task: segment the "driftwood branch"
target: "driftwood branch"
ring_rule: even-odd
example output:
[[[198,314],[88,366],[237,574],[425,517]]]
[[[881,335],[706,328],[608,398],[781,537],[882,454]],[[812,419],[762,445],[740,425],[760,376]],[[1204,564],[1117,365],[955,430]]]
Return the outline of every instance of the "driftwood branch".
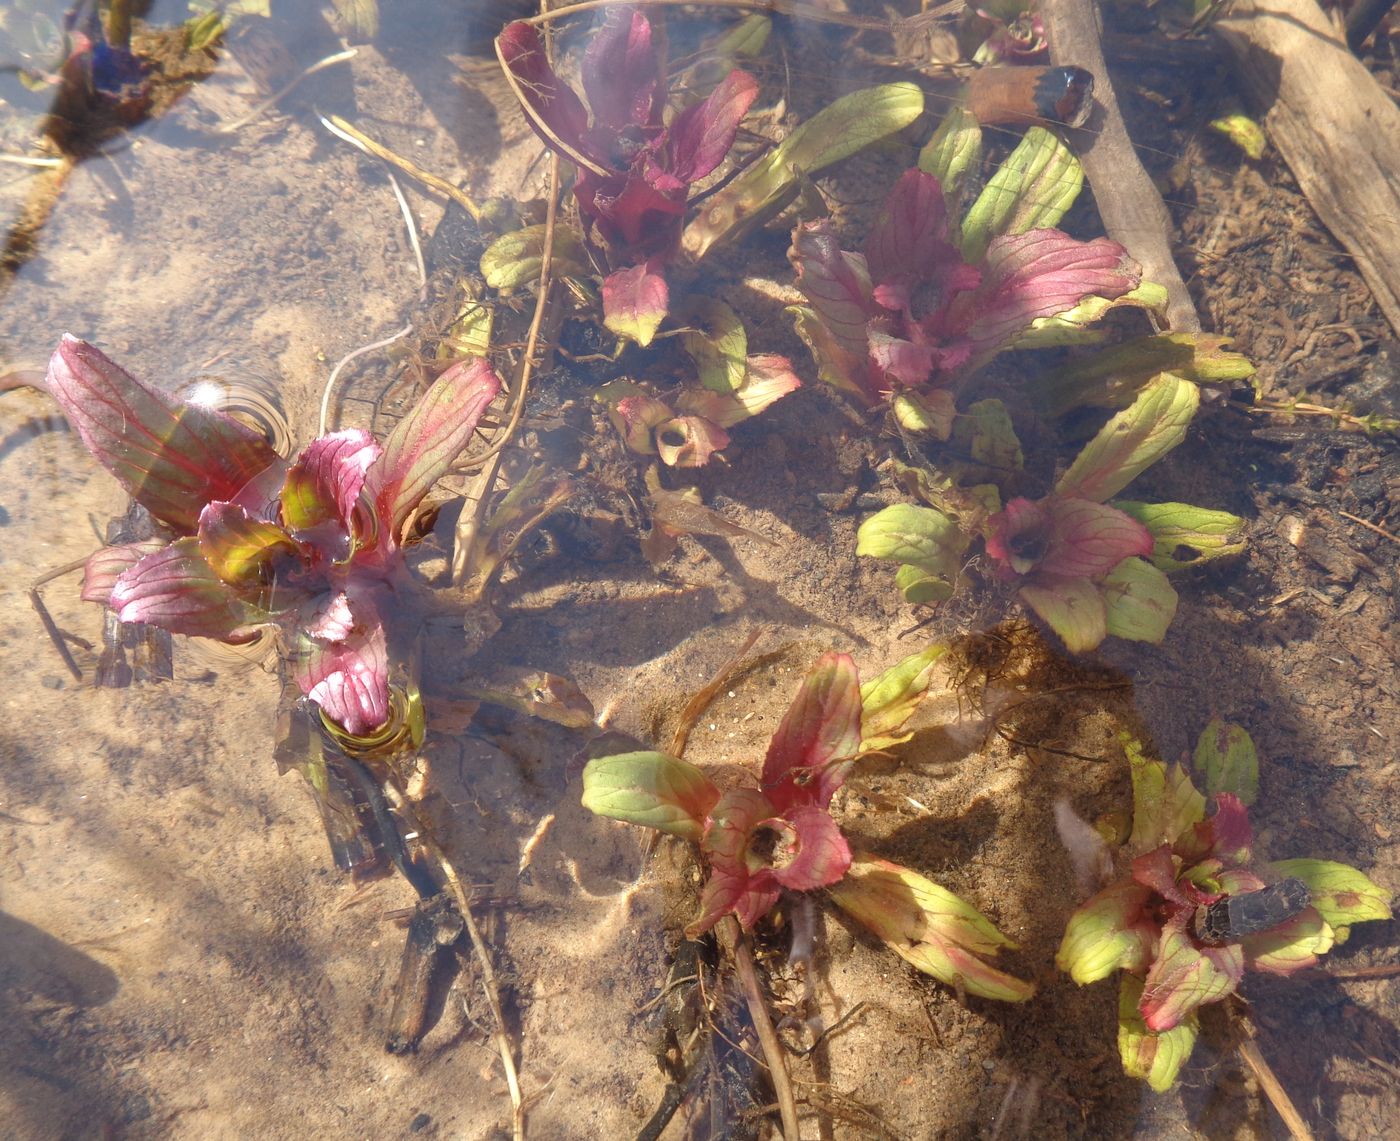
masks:
[[[1247,92],[1263,119],[1268,135],[1290,167],[1319,218],[1353,258],[1391,328],[1400,334],[1400,147],[1400,110],[1348,48],[1313,0],[1236,0],[1229,17],[1215,26],[1238,60]]]
[[[1100,106],[1086,130],[1074,133],[1074,141],[1108,235],[1123,246],[1142,265],[1145,278],[1164,286],[1168,295],[1166,318],[1171,331],[1192,332],[1201,330],[1200,319],[1174,261],[1169,236],[1172,222],[1159,192],[1139,160],[1120,113],[1103,56],[1094,0],[1044,0],[1040,8],[1055,65],[1083,67],[1093,75],[1096,100]]]

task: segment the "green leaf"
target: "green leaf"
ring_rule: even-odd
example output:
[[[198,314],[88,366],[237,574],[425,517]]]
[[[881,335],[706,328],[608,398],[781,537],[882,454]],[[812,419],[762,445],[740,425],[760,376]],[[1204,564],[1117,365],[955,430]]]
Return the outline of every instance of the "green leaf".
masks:
[[[1132,975],[1124,974],[1120,984],[1118,1044],[1124,1070],[1129,1076],[1145,1080],[1155,1092],[1166,1092],[1175,1084],[1181,1068],[1193,1051],[1198,1032],[1198,1020],[1194,1012],[1169,1032],[1155,1033],[1148,1030],[1138,1008],[1143,986],[1142,980]]]
[[[942,188],[951,223],[956,219],[967,174],[980,167],[982,152],[982,130],[974,114],[960,103],[945,116],[930,139],[920,151],[917,164],[919,169],[936,177]],[[949,236],[954,243],[959,242],[959,235],[955,232]]]
[[[1077,197],[1083,182],[1082,168],[1073,153],[1057,135],[1039,126],[1029,129],[1021,142],[997,171],[969,210],[964,220],[962,250],[964,260],[973,265],[982,262],[991,239],[997,236],[1019,234],[1033,229],[1054,227],[1062,218]]]
[[[674,316],[676,320],[690,328],[680,334],[681,344],[694,361],[703,388],[722,393],[732,393],[743,384],[747,371],[747,335],[741,320],[727,304],[716,299],[701,296],[696,298]]]
[[[944,601],[952,597],[956,591],[957,582],[945,571],[933,572],[922,566],[911,564],[901,564],[896,572],[896,587],[908,603],[915,605],[928,605]]]
[[[463,285],[464,299],[438,348],[439,359],[456,360],[471,357],[486,357],[490,351],[495,309],[478,295],[479,289],[473,281],[464,281]]]
[[[1264,130],[1256,121],[1243,114],[1235,113],[1211,121],[1208,126],[1227,138],[1243,151],[1248,158],[1257,161],[1262,158],[1267,142]]]
[[[1153,536],[1155,546],[1150,560],[1160,569],[1168,572],[1195,566],[1214,559],[1238,554],[1245,549],[1245,520],[1230,513],[1179,503],[1150,504],[1136,501],[1113,500],[1110,504],[1143,524]]]
[[[799,185],[798,172],[809,177],[912,124],[924,110],[923,92],[913,83],[895,83],[865,89],[842,96],[794,130],[785,140],[710,198],[684,232],[683,245],[689,256],[698,261],[717,243],[734,240],[771,219],[796,195]]]
[[[1130,854],[1139,855],[1162,845],[1174,843],[1182,834],[1205,818],[1205,798],[1195,787],[1186,771],[1179,765],[1168,766],[1161,761],[1146,755],[1140,742],[1124,733],[1120,739],[1129,762],[1134,796],[1133,828],[1128,843]]]
[[[1124,407],[1150,378],[1165,371],[1200,384],[1226,382],[1248,378],[1256,369],[1244,355],[1227,350],[1231,338],[1206,333],[1163,333],[1133,339],[1089,357],[1075,360],[1036,379],[1035,396],[1049,416],[1061,416],[1079,406]]]
[[[1015,946],[981,912],[943,887],[909,869],[878,859],[854,859],[845,877],[827,889],[834,902],[918,970],[974,995],[1004,1001],[1024,1001],[1034,993],[1034,986],[989,966],[981,958]]]
[[[946,389],[936,389],[920,395],[905,388],[894,394],[890,407],[892,415],[901,432],[915,436],[946,442],[950,438],[957,413],[954,395]]]
[[[954,521],[935,509],[909,504],[897,504],[883,509],[863,522],[858,531],[856,554],[918,565],[931,571],[951,570],[954,576],[967,540]]]
[[[1099,433],[1085,446],[1055,486],[1056,493],[1102,502],[1118,492],[1140,473],[1165,455],[1182,441],[1199,404],[1199,391],[1194,384],[1169,374],[1162,374],[1147,385],[1131,406],[1114,415]]]
[[[1213,717],[1198,739],[1192,761],[1194,767],[1204,778],[1206,792],[1210,797],[1222,792],[1234,793],[1246,806],[1254,804],[1258,794],[1259,774],[1258,756],[1250,735],[1242,726],[1227,722],[1217,715]]]
[[[1056,955],[1056,965],[1081,986],[1103,979],[1118,970],[1140,971],[1146,968],[1154,949],[1155,929],[1142,924],[1142,912],[1151,895],[1150,890],[1132,881],[1113,884],[1087,900],[1071,915]]]
[[[860,687],[861,705],[861,752],[867,752],[888,747],[909,738],[900,731],[929,692],[935,667],[947,651],[947,646],[935,644],[920,652],[907,657]]]
[[[1001,400],[985,399],[973,403],[954,421],[952,434],[953,452],[970,456],[973,465],[958,464],[957,478],[960,483],[979,482],[983,480],[1001,481],[1024,468],[1024,456],[1010,416]]]
[[[482,254],[480,265],[483,276],[490,287],[499,291],[507,292],[538,281],[540,275],[546,226],[541,224],[504,234],[493,242]],[[587,274],[587,256],[577,236],[568,227],[555,227],[551,270],[555,277]]]
[[[1046,584],[1027,582],[1019,591],[1020,597],[1061,639],[1070,653],[1081,653],[1096,648],[1108,634],[1105,603],[1099,587],[1087,579],[1068,579]]]
[[[1135,557],[1124,560],[1105,577],[1101,585],[1107,620],[1107,632],[1114,636],[1130,640],[1160,643],[1175,615],[1179,597],[1163,572],[1145,559]]]
[[[705,818],[718,800],[718,792],[702,771],[687,762],[659,752],[639,751],[593,759],[584,768],[582,806],[598,815],[641,825],[697,842],[703,834]]]
[[[1292,876],[1303,881],[1308,886],[1312,905],[1336,931],[1338,944],[1344,940],[1350,926],[1359,922],[1390,919],[1392,895],[1390,891],[1376,884],[1359,870],[1337,862],[1304,858],[1270,862],[1269,868],[1281,878]]]

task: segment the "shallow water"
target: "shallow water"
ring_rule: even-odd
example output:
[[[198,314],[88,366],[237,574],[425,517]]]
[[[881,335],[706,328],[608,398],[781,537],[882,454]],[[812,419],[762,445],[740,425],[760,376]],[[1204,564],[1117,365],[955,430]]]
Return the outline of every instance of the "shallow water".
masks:
[[[280,682],[268,669],[216,659],[177,638],[174,681],[114,690],[74,682],[51,647],[25,593],[32,579],[90,554],[125,498],[34,390],[0,393],[0,677],[8,678],[0,743],[0,1109],[14,1137],[508,1136],[512,1113],[478,969],[466,965],[416,1056],[388,1056],[384,1042],[412,891],[395,876],[356,886],[335,870],[306,785],[274,764]],[[1083,666],[1050,665],[1071,692],[998,738],[951,683],[930,701],[923,733],[838,803],[858,844],[918,869],[975,903],[1021,946],[1003,965],[1041,990],[1025,1007],[961,998],[819,910],[814,1009],[827,1027],[851,1015],[812,1058],[793,1061],[807,1137],[1287,1136],[1219,1026],[1209,1026],[1176,1091],[1157,1096],[1118,1068],[1114,983],[1078,988],[1053,969],[1055,946],[1078,897],[1052,819],[1059,796],[1091,818],[1130,807],[1128,779],[1112,743],[1127,728],[1177,760],[1216,711],[1252,732],[1266,766],[1254,826],[1269,857],[1312,855],[1351,863],[1388,888],[1397,885],[1394,551],[1378,539],[1337,534],[1331,511],[1279,492],[1326,472],[1385,462],[1386,448],[1346,442],[1286,457],[1209,408],[1142,495],[1204,503],[1251,519],[1251,550],[1239,561],[1179,579],[1180,613],[1159,648],[1110,641]],[[593,817],[579,807],[584,734],[487,706],[467,725],[467,691],[540,670],[572,677],[607,728],[665,747],[685,705],[761,626],[756,663],[723,687],[696,724],[685,756],[703,765],[756,767],[803,674],[825,649],[844,650],[868,677],[934,639],[991,627],[1015,609],[1008,594],[941,611],[928,631],[895,591],[890,567],[853,555],[867,496],[898,498],[874,470],[890,446],[822,390],[781,306],[795,299],[781,225],[720,259],[695,286],[744,312],[752,351],[787,353],[807,387],[735,430],[726,458],[692,479],[709,505],[753,534],[688,539],[658,574],[640,555],[634,531],[639,477],[583,383],[544,373],[525,421],[524,448],[580,477],[563,523],[520,550],[493,597],[501,627],[478,647],[449,616],[427,626],[422,682],[429,709],[422,810],[470,884],[505,1003],[533,1138],[633,1137],[664,1096],[653,1009],[680,929],[695,916],[694,869],[679,843],[649,852],[642,832]],[[333,113],[478,198],[541,196],[548,167],[491,55],[484,19],[422,2],[388,13],[381,34],[238,130],[218,133],[264,99],[256,64],[227,55],[167,113],[71,171],[41,232],[38,249],[0,296],[0,349],[11,367],[41,367],[63,331],[94,341],[132,372],[172,389],[204,370],[275,377],[295,441],[312,439],[326,376],[346,353],[414,323],[403,343],[345,368],[332,422],[387,430],[413,390],[408,361],[457,298],[442,199],[401,178],[433,275],[425,295],[385,167],[329,135],[316,116]],[[1394,959],[1393,923],[1360,925],[1322,973],[1246,985],[1263,1052],[1319,1136],[1384,1136],[1396,1113],[1397,1001],[1389,981],[1360,974]],[[806,113],[838,91],[908,75],[886,66],[888,39],[847,50],[846,32],[803,24],[783,31],[760,62],[760,102]],[[869,217],[915,152],[919,137],[854,159],[822,183],[847,218]],[[795,1043],[802,982],[782,932],[761,943],[777,1019]],[[100,647],[103,620],[70,573],[42,587],[57,626]],[[311,18],[280,35],[302,65],[340,47],[331,31]],[[1208,228],[1218,173],[1200,172],[1196,207],[1178,195],[1183,232]],[[7,166],[0,217],[18,219],[39,175]],[[15,99],[3,110],[7,149],[23,153],[39,119]],[[415,556],[425,578],[444,573],[446,525]],[[676,54],[701,34],[676,11],[666,15]],[[977,383],[1002,394],[1013,375],[1000,362]],[[1359,560],[1319,563],[1316,550],[1362,550]],[[1093,220],[1083,207],[1066,224],[1088,238]],[[1264,321],[1241,315],[1238,350]],[[76,645],[88,680],[96,652]]]

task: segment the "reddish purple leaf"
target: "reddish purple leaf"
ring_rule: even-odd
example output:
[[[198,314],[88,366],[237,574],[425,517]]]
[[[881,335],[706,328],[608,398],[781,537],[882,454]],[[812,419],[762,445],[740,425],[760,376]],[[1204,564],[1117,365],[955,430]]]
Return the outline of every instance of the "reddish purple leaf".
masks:
[[[66,334],[49,362],[46,385],[90,451],[153,516],[183,532],[194,533],[202,507],[213,501],[234,501],[255,491],[250,486],[269,474],[279,477],[286,464],[255,431],[223,414],[181,402],[130,375],[93,346]]]
[[[216,574],[200,552],[197,538],[185,537],[145,557],[117,578],[109,603],[121,622],[153,624],[175,633],[226,639],[244,627],[268,621],[269,616],[242,602]]]
[[[666,281],[660,270],[660,260],[653,258],[641,264],[610,274],[602,283],[604,322],[609,330],[642,346],[649,345],[668,309],[669,293]]]
[[[1020,498],[1010,501],[1003,511],[988,521],[987,552],[993,558],[1003,561],[1016,573],[1067,579],[1099,579],[1128,557],[1151,555],[1154,542],[1150,532],[1140,523],[1115,508],[1080,498],[1053,496],[1034,502]]]
[[[849,761],[859,750],[861,738],[861,702],[858,672],[850,655],[827,652],[812,668],[772,739],[765,759],[761,781],[766,796],[780,812],[794,805],[813,804],[825,809],[849,770]]]
[[[730,72],[706,99],[683,110],[671,124],[668,137],[669,169],[674,176],[687,185],[705,177],[718,167],[732,147],[739,125],[758,94],[758,82],[749,74],[736,69]]]
[[[613,9],[592,36],[581,69],[581,77],[595,126],[604,129],[616,139],[622,129],[631,126],[659,126],[665,91],[659,56],[653,45],[650,23],[642,12]],[[625,160],[614,165],[628,166]]]
[[[376,505],[381,532],[378,540],[392,550],[398,544],[401,528],[415,508],[468,444],[481,416],[500,390],[501,382],[486,360],[460,360],[445,371],[389,435],[379,462],[371,468],[366,487]]]
[[[549,148],[600,174],[607,171],[595,158],[583,150],[588,116],[581,100],[571,88],[561,82],[549,64],[541,37],[533,26],[522,20],[507,25],[497,38],[496,47],[504,69],[532,127]]]
[[[685,929],[687,938],[697,938],[730,912],[734,913],[745,930],[750,930],[777,903],[782,890],[769,881],[767,886],[759,886],[749,877],[738,871],[724,870],[715,866],[705,884],[700,903],[700,916]]]
[[[843,349],[863,361],[868,354],[867,321],[877,314],[873,303],[871,282],[864,256],[841,251],[831,221],[823,219],[798,225],[790,255],[797,269],[796,285],[809,300],[827,334]]]
[[[1016,235],[995,237],[988,247],[980,287],[956,299],[948,319],[951,327],[963,329],[976,345],[978,360],[988,359],[1029,327],[1034,320],[1064,312],[1092,294],[1112,300],[1134,289],[1141,274],[1121,246],[1105,237],[1082,243],[1055,229],[1036,229]]]
[[[383,449],[364,430],[350,429],[319,437],[304,448],[288,473],[281,494],[282,522],[292,532],[309,530],[331,522],[348,536],[353,513],[369,468],[381,457]]]
[[[357,600],[353,606],[357,624],[344,640],[332,643],[309,641],[291,663],[293,676],[302,692],[318,703],[324,713],[352,736],[364,736],[383,725],[389,714],[388,663],[386,635],[375,608],[365,600]]]
[[[949,240],[947,212],[942,188],[936,176],[912,168],[903,174],[886,201],[882,214],[867,239],[865,250],[871,281],[883,284],[902,279],[911,282],[941,282],[953,268],[962,266],[961,255]]]
[[[108,605],[118,578],[146,556],[162,550],[169,544],[164,540],[157,539],[102,548],[89,557],[85,567],[81,593],[82,600]]]
[[[778,883],[791,890],[808,891],[827,886],[840,880],[850,866],[852,858],[850,848],[838,825],[826,810],[812,805],[798,805],[791,810],[788,818],[795,838],[793,851],[782,853],[788,862],[782,867],[775,858],[773,872]]]
[[[935,351],[929,346],[872,331],[869,335],[869,357],[881,372],[908,386],[919,386],[928,380],[935,364]]]
[[[1215,812],[1204,824],[1210,831],[1211,838],[1210,851],[1217,857],[1230,862],[1248,862],[1253,844],[1253,837],[1246,807],[1236,794],[1221,792],[1214,797]]]

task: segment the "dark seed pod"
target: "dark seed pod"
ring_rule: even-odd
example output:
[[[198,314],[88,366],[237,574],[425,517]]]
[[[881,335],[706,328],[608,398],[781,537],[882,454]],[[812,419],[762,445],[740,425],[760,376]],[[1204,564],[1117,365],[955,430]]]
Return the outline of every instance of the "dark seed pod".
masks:
[[[1292,919],[1309,905],[1311,897],[1306,884],[1293,876],[1258,891],[1227,897],[1197,909],[1193,924],[1196,937],[1205,945],[1218,946],[1238,941],[1242,938],[1268,931]]]

